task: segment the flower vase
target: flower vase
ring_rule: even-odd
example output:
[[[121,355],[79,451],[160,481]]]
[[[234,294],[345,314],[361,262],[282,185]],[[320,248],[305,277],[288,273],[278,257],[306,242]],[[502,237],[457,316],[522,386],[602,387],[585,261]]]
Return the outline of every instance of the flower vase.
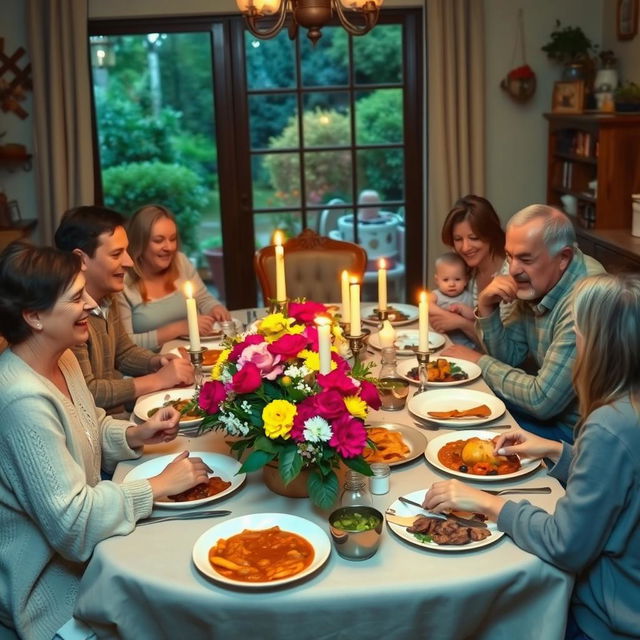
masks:
[[[285,485],[282,479],[277,462],[273,462],[266,464],[263,468],[263,479],[266,486],[273,492],[286,497],[295,498],[304,498],[309,497],[307,484],[309,473],[309,469],[302,469],[298,475],[290,483]]]

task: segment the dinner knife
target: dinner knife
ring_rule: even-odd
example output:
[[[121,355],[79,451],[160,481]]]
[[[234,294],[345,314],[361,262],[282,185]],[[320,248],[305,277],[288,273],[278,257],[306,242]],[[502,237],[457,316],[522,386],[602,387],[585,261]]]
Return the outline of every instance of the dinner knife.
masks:
[[[211,517],[219,517],[229,515],[233,512],[229,510],[205,510],[207,511],[202,511],[166,516],[152,516],[138,521],[136,526],[141,526],[161,522],[176,520],[188,520],[203,519]]]
[[[481,520],[463,518],[452,513],[436,513],[426,510],[421,504],[401,496],[397,499],[404,504],[415,506],[419,508],[430,517],[437,517],[443,519],[449,518],[465,526],[470,526],[487,528],[487,524]]]

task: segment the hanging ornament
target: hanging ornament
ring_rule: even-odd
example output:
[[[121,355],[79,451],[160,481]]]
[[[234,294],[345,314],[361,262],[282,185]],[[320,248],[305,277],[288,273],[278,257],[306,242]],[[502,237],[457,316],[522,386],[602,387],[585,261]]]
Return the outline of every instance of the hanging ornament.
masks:
[[[523,18],[523,10],[519,8],[517,18],[516,34],[512,59],[512,63],[516,64],[517,52],[520,47],[520,51],[522,64],[511,69],[500,83],[500,87],[515,101],[521,103],[525,103],[534,95],[537,85],[535,71],[526,63],[526,51]]]

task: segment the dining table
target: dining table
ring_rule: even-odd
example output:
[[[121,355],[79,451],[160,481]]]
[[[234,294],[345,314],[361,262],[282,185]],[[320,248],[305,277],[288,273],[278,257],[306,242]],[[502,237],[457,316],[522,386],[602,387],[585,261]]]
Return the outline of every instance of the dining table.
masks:
[[[205,507],[230,510],[232,514],[218,518],[169,521],[136,528],[129,535],[112,537],[97,544],[81,581],[74,615],[89,624],[100,638],[148,639],[173,638],[237,640],[249,638],[272,640],[383,638],[444,640],[563,639],[574,577],[516,546],[506,534],[491,545],[449,552],[408,542],[385,525],[377,553],[366,560],[354,561],[341,557],[333,547],[326,562],[312,574],[278,587],[250,588],[226,584],[201,574],[192,559],[193,546],[201,535],[224,520],[249,514],[270,513],[293,514],[309,520],[329,532],[328,511],[314,506],[308,498],[288,498],[269,491],[259,471],[248,473],[243,486]],[[383,513],[400,496],[429,488],[433,482],[453,476],[431,464],[421,452],[405,463],[392,466],[388,494],[372,495],[373,506]],[[213,430],[198,436],[178,436],[173,442],[146,446],[141,459],[123,461],[117,466],[112,480],[121,483],[132,469],[156,456],[186,451],[231,454],[225,433]],[[561,484],[549,476],[543,463],[526,474],[508,479],[467,478],[470,485],[483,489],[523,488],[544,485],[552,490],[548,494],[514,495],[511,500],[525,499],[551,513],[564,492]],[[454,430],[422,419],[405,408],[398,411],[371,411],[366,423],[392,423],[417,434],[416,439],[426,442]],[[481,377],[458,386],[446,387],[453,401],[462,390],[491,391]],[[480,427],[499,434],[502,425],[517,426],[509,411]],[[379,364],[379,352],[368,346],[365,357]],[[154,515],[174,515],[176,511],[154,506]],[[232,312],[242,320],[251,318],[250,312]],[[180,341],[165,344],[163,351],[174,349]],[[412,385],[410,396],[418,389]]]

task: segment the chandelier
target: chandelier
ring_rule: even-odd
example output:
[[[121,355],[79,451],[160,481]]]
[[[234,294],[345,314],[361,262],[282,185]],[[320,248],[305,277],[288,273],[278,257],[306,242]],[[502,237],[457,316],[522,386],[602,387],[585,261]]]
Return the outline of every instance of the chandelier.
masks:
[[[245,18],[248,29],[256,38],[267,39],[275,37],[282,29],[288,14],[292,17],[289,24],[289,36],[292,40],[296,38],[299,26],[309,29],[307,35],[314,45],[321,36],[321,30],[331,19],[335,11],[341,24],[351,35],[357,36],[367,34],[377,23],[380,7],[384,0],[235,0]],[[349,19],[348,13],[357,18],[355,23]],[[264,26],[260,29],[260,22],[265,18]]]

